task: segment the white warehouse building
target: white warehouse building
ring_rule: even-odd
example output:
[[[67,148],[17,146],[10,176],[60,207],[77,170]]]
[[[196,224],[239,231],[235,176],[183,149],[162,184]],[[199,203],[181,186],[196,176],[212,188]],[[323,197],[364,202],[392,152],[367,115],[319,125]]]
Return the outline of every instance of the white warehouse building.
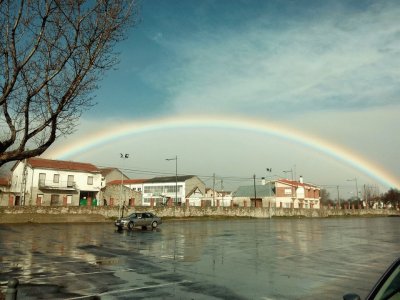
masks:
[[[199,206],[201,199],[205,193],[205,184],[196,176],[190,175],[180,176],[157,177],[149,179],[142,183],[143,199],[143,206],[150,206],[152,199],[155,205],[160,203],[165,204],[170,199],[172,199],[173,203],[177,205],[185,204],[187,199],[190,205]],[[175,191],[177,186],[177,192]]]

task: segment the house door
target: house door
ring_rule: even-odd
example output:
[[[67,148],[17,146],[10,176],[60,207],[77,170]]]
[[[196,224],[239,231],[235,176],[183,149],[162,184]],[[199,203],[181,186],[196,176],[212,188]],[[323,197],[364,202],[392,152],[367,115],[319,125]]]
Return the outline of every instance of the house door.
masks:
[[[60,205],[59,198],[60,200],[60,196],[57,194],[52,194],[51,197],[51,201],[50,205],[52,206],[56,206]]]
[[[252,207],[253,207],[257,208],[262,207],[262,199],[258,198],[254,199],[255,198],[251,199],[251,203]]]
[[[37,195],[36,204],[37,206],[41,206],[43,203],[43,194],[39,194]]]

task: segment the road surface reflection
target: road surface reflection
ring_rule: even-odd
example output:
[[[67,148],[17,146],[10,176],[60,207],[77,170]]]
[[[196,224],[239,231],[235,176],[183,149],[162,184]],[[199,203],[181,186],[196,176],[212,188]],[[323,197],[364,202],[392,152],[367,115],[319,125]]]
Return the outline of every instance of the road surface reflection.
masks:
[[[91,299],[95,297],[103,299],[177,299],[340,299],[343,294],[352,291],[365,296],[375,281],[390,263],[399,255],[400,229],[400,218],[336,218],[332,219],[240,219],[208,221],[167,221],[156,230],[115,231],[112,224],[40,224],[0,225],[0,282],[3,290],[8,279],[15,277],[20,280],[19,295],[20,299]]]

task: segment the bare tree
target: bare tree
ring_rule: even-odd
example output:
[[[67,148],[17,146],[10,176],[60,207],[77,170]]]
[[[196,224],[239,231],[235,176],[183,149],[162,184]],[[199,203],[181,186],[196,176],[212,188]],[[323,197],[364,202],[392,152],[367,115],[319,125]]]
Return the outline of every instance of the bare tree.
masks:
[[[378,186],[374,185],[370,185],[366,184],[365,186],[364,184],[364,190],[363,195],[365,203],[371,208],[375,207],[375,204],[379,203],[381,201],[381,197]]]
[[[330,193],[324,188],[320,190],[320,197],[321,197],[320,201],[322,206],[334,205],[334,201],[331,198]]]
[[[135,24],[137,19],[137,3],[131,0],[0,0],[0,88],[0,166],[7,162],[18,160],[42,154],[59,136],[72,133],[83,110],[93,105],[91,94],[104,72],[116,64],[117,56],[113,51],[116,43],[124,38],[127,29]]]

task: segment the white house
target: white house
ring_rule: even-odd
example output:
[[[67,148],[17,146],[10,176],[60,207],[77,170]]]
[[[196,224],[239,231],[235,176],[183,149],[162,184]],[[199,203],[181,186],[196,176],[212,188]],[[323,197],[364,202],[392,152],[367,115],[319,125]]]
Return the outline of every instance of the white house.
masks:
[[[297,208],[309,208],[320,209],[320,189],[318,186],[304,182],[302,177],[300,177],[299,181],[284,179],[280,179],[267,182],[263,180],[261,185],[243,186],[239,187],[233,194],[233,206],[239,206],[266,207]]]
[[[204,194],[202,193],[200,189],[197,186],[187,193],[185,197],[186,201],[188,201],[189,206],[201,206],[201,202],[203,199]]]
[[[10,196],[10,191],[11,183],[11,179],[7,177],[0,177],[0,206],[8,206],[9,204],[10,199],[13,201],[13,196],[11,199]]]
[[[94,165],[87,163],[45,159],[35,157],[17,162],[12,169],[11,192],[15,195],[14,205],[56,205],[54,206],[65,205],[77,206],[80,205],[97,205],[100,198],[100,190],[105,184],[99,169]]]
[[[188,195],[196,198],[200,194],[204,195],[205,191],[205,186],[204,182],[200,180],[197,176],[190,175],[179,176],[157,177],[146,180],[143,184],[143,205],[148,207],[153,199],[155,205],[156,204],[161,203],[165,204],[169,199],[173,199],[173,204],[178,205],[185,204],[186,200],[186,196],[191,192],[195,191],[195,195]],[[194,190],[198,187],[198,191]]]
[[[203,200],[205,200],[210,203],[211,206],[220,206],[227,207],[231,206],[232,202],[232,192],[230,191],[221,191],[215,190],[211,188],[206,188],[206,192],[204,197]]]
[[[271,182],[275,185],[276,205],[277,207],[296,208],[309,208],[320,209],[320,187],[309,183],[305,183],[301,175],[298,181],[294,181],[286,179],[280,179]]]

